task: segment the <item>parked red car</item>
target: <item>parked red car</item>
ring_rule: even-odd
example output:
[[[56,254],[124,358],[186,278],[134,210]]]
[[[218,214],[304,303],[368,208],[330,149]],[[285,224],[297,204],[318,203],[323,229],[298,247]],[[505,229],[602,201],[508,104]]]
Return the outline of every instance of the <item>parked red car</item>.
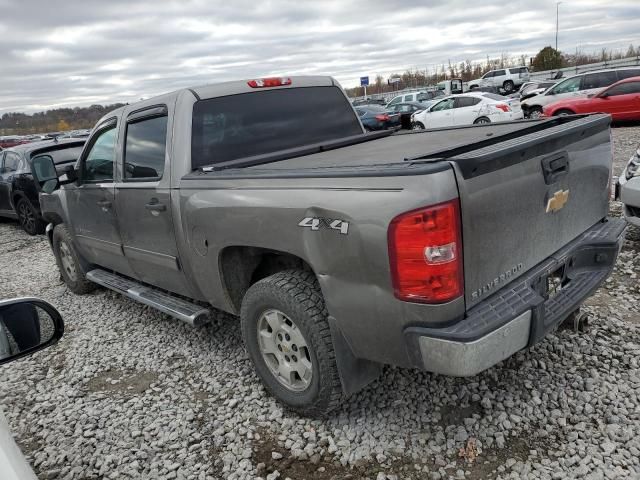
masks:
[[[544,116],[556,116],[589,113],[608,113],[612,115],[613,120],[623,121],[628,120],[640,120],[640,75],[619,81],[601,91],[597,94],[563,100],[548,105],[543,108]]]
[[[0,138],[0,147],[4,149],[5,148],[9,148],[20,145],[25,143],[29,143],[29,140],[23,137],[17,136],[4,136]]]

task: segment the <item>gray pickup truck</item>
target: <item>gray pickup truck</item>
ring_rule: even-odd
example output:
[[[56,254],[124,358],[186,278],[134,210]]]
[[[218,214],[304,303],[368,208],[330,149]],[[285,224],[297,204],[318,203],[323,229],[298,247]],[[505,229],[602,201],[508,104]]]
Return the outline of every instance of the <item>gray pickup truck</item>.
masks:
[[[330,77],[293,77],[238,81],[177,91],[121,108],[105,116],[94,129],[76,165],[57,177],[47,155],[34,159],[34,173],[42,185],[41,203],[52,248],[64,282],[76,294],[86,294],[99,284],[196,326],[221,310],[239,317],[245,345],[259,377],[272,396],[304,415],[324,414],[377,377],[383,363],[469,377],[532,345],[571,314],[603,282],[612,269],[625,232],[625,220],[608,218],[612,155],[608,115],[577,116],[416,132],[403,135],[365,132],[341,87]]]

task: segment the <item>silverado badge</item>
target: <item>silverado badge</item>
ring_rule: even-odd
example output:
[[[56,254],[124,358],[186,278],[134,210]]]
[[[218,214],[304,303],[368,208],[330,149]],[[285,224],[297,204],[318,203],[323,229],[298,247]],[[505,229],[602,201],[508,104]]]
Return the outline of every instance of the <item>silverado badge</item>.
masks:
[[[553,196],[549,197],[547,201],[546,213],[554,213],[558,211],[564,207],[568,200],[569,194],[569,190],[559,190],[553,194]]]

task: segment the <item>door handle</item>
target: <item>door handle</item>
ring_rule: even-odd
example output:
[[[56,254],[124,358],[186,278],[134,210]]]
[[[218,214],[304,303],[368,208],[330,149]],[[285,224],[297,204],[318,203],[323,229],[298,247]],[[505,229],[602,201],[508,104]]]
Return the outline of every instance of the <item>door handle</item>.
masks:
[[[150,202],[152,203],[147,203],[145,206],[146,209],[151,211],[154,212],[166,211],[166,205],[158,202]]]
[[[110,201],[106,200],[104,200],[96,202],[98,206],[99,206],[104,209],[110,208],[112,204]]]

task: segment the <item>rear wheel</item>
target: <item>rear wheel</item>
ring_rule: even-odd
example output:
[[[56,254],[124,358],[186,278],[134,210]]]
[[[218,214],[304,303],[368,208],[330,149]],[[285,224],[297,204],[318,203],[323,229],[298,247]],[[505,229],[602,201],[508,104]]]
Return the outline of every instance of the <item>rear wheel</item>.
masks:
[[[487,124],[491,123],[490,119],[486,117],[479,117],[472,123],[475,125],[483,124]]]
[[[423,123],[419,122],[416,122],[412,125],[412,129],[415,130],[421,130],[425,129],[425,127]]]
[[[269,393],[288,407],[302,415],[319,416],[325,415],[338,406],[343,397],[325,305],[316,277],[312,272],[297,270],[287,270],[258,281],[248,290],[242,302],[241,321],[243,340],[258,375]]]
[[[506,81],[505,81],[503,85],[503,88],[506,93],[511,93],[514,91],[515,87],[514,82],[510,80]]]
[[[42,234],[45,230],[45,224],[36,210],[26,198],[22,198],[18,202],[16,206],[19,222],[24,231],[30,235]]]
[[[64,224],[59,224],[54,229],[52,241],[54,255],[62,278],[66,285],[73,293],[80,294],[85,294],[95,290],[96,284],[86,279],[84,271],[82,270],[78,255],[73,245],[70,234]]]
[[[568,109],[561,109],[557,111],[556,111],[554,115],[557,116],[562,116],[572,115],[576,114],[572,111]]]

